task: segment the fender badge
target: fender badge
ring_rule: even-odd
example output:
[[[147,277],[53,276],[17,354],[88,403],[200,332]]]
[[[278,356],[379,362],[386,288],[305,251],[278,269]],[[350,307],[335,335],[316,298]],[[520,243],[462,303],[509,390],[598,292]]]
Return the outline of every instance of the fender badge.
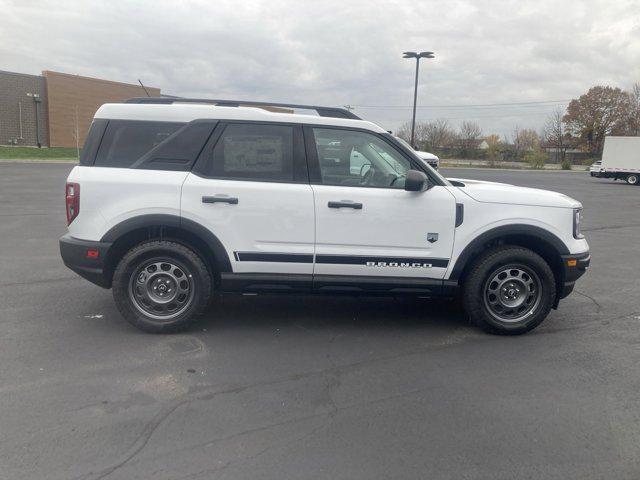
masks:
[[[428,233],[427,236],[427,241],[431,243],[438,241],[438,238],[439,234],[437,233]]]

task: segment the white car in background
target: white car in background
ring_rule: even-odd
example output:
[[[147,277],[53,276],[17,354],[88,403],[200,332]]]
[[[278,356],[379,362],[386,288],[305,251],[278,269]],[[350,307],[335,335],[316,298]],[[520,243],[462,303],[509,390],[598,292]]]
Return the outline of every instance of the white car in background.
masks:
[[[401,143],[408,148],[414,151],[420,158],[426,162],[433,168],[437,170],[439,167],[439,157],[431,153],[423,151],[416,150],[407,142],[403,139],[396,136],[395,138]]]

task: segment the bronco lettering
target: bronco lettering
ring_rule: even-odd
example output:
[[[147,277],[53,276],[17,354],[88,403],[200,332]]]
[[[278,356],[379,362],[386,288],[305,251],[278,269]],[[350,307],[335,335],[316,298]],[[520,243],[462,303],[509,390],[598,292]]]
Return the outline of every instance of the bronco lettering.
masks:
[[[430,263],[412,262],[414,263],[395,262],[373,261],[367,261],[366,264],[369,267],[390,267],[413,268],[432,268],[432,264]]]

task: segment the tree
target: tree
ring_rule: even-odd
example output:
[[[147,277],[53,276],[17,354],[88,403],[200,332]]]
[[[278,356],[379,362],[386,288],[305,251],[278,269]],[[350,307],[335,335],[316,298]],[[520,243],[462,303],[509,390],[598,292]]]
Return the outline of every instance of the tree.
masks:
[[[540,146],[540,138],[536,131],[531,129],[522,129],[518,126],[516,126],[513,131],[512,136],[513,151],[515,160],[519,160],[528,152]]]
[[[547,118],[543,131],[543,140],[546,146],[555,150],[559,159],[563,169],[571,169],[571,162],[567,158],[566,152],[571,146],[571,138],[567,133],[563,121],[563,111],[558,108]]]
[[[628,126],[628,134],[634,136],[640,136],[640,83],[635,83],[631,91],[628,93],[630,108]]]
[[[569,133],[580,141],[585,149],[596,156],[602,152],[605,135],[623,134],[627,131],[630,114],[630,96],[620,89],[607,86],[596,86],[589,89],[587,93],[571,101],[563,118]]]
[[[537,169],[543,169],[546,161],[548,158],[548,154],[538,146],[537,146],[532,149],[527,151],[524,156],[525,161],[529,163],[532,168]]]
[[[426,123],[417,121],[415,125],[414,143],[413,147],[419,150],[420,145],[425,142],[425,133]],[[411,122],[406,122],[399,127],[398,131],[397,129],[396,135],[404,140],[408,143],[410,143],[411,135]]]
[[[436,151],[441,148],[445,148],[451,146],[455,140],[456,134],[447,121],[443,119],[439,119],[425,122],[416,122],[415,131],[415,137],[414,141],[419,150]],[[406,122],[397,130],[397,135],[409,143],[411,128],[411,122]]]
[[[424,136],[424,148],[429,151],[437,151],[438,149],[451,146],[455,138],[455,131],[450,126],[447,120],[440,119],[424,123],[424,127],[422,132]]]
[[[501,150],[502,147],[499,135],[492,134],[484,138],[488,146],[486,152],[486,156],[490,167],[495,167],[497,162],[500,158]]]
[[[480,127],[477,123],[470,121],[464,121],[460,126],[458,134],[458,142],[461,152],[464,157],[471,157],[475,152],[477,146],[478,140],[482,136],[482,131]]]
[[[408,142],[410,141],[411,131],[411,122],[404,122],[398,129],[395,133],[395,135],[399,137]]]

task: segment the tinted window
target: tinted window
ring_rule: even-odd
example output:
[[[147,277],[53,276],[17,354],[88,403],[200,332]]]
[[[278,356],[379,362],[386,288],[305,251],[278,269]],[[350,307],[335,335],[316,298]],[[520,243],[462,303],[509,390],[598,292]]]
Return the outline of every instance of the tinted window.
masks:
[[[212,151],[207,168],[207,175],[217,178],[281,181],[290,182],[294,181],[294,169],[293,160],[294,154],[293,127],[276,125],[238,124],[228,124]]]
[[[95,119],[92,123],[85,139],[79,163],[82,165],[93,165],[97,151],[109,120],[103,119]]]
[[[110,120],[103,137],[95,162],[95,166],[128,168],[138,159],[165,140],[185,124],[184,123],[168,122],[155,122]]]
[[[411,169],[411,162],[385,141],[375,135],[364,132],[321,128],[313,128],[322,182],[323,184],[368,187],[404,188],[404,179],[407,171]]]
[[[137,160],[131,168],[188,171],[199,154],[212,131],[216,123],[215,121],[195,121],[184,126],[177,131]]]

